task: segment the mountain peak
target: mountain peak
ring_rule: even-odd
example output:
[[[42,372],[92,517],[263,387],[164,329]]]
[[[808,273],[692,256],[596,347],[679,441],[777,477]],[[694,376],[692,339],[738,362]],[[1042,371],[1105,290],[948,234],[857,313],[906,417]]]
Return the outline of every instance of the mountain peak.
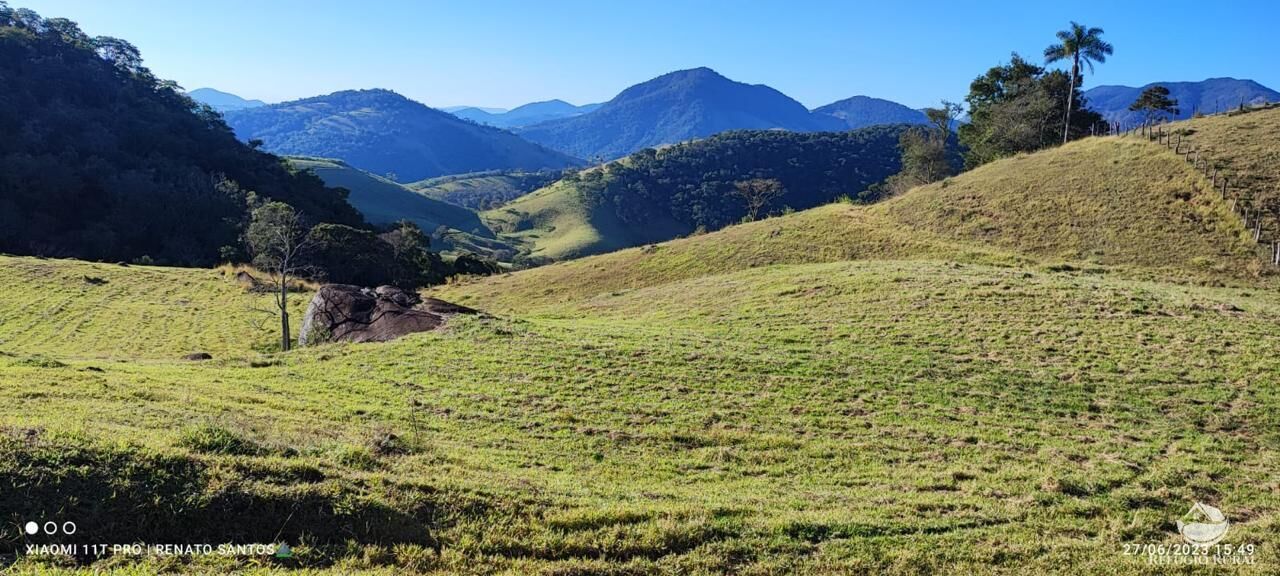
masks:
[[[1129,110],[1129,106],[1139,97],[1143,90],[1155,86],[1162,86],[1169,89],[1171,98],[1176,100],[1179,111],[1175,119],[1189,118],[1197,112],[1208,113],[1220,112],[1240,105],[1280,101],[1280,93],[1253,80],[1228,77],[1219,77],[1196,81],[1153,82],[1139,87],[1116,85],[1098,86],[1085,91],[1084,96],[1089,106],[1109,120],[1124,122],[1134,122],[1141,118],[1141,114]]]
[[[723,131],[741,129],[781,129],[801,132],[843,129],[839,122],[829,117],[812,114],[801,104],[769,86],[740,83],[725,77],[706,67],[670,72],[627,88],[594,111],[573,117],[545,122],[521,129],[520,133],[531,140],[579,157],[619,157],[645,148],[710,136]]]
[[[221,112],[266,106],[266,103],[260,100],[248,100],[234,94],[207,87],[203,87],[189,91],[187,95],[194,100],[207,105]]]
[[[873,125],[890,124],[921,124],[928,121],[924,113],[893,101],[862,95],[858,95],[814,109],[814,113],[832,117],[844,123],[848,129],[855,129]]]
[[[577,160],[523,140],[511,133],[494,127],[477,125],[410,99],[393,91],[380,89],[343,90],[326,95],[226,114],[226,121],[241,139],[262,139],[267,150],[278,154],[342,159],[354,167],[377,174],[395,173],[394,180],[413,181],[440,175],[502,169],[558,169],[576,164]]]

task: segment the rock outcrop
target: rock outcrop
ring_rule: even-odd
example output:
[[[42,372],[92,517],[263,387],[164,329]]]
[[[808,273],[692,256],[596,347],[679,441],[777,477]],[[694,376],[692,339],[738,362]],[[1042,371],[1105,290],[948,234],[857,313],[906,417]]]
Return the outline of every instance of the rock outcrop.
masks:
[[[298,343],[303,346],[331,342],[378,342],[391,340],[408,334],[433,330],[442,326],[448,318],[458,314],[475,314],[473,309],[430,298],[423,300],[413,293],[391,286],[383,286],[373,289],[341,284],[329,284],[320,288],[313,297],[305,313]]]

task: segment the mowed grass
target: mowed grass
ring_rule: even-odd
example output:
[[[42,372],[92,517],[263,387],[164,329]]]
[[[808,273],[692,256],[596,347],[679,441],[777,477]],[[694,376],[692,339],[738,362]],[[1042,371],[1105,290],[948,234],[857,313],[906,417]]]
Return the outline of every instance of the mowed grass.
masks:
[[[0,256],[0,352],[45,355],[62,358],[105,358],[123,360],[176,359],[189,353],[206,352],[216,359],[249,357],[279,350],[279,321],[271,294],[252,293],[235,280],[236,270],[226,267],[214,270],[182,269]],[[290,299],[294,337],[310,294],[298,293]]]
[[[359,571],[463,573],[1166,573],[1122,552],[1124,543],[1178,543],[1173,523],[1194,500],[1213,502],[1231,516],[1231,543],[1259,545],[1259,565],[1242,573],[1266,573],[1274,568],[1280,499],[1275,481],[1280,404],[1273,381],[1280,370],[1280,299],[1265,290],[1167,285],[1089,273],[937,262],[868,261],[762,267],[552,305],[524,315],[455,321],[448,330],[379,345],[333,345],[242,363],[115,362],[9,353],[0,357],[0,423],[8,430],[0,463],[0,483],[42,477],[3,494],[8,526],[28,516],[69,519],[103,540],[151,541],[233,534],[248,541],[300,542],[297,564],[340,573]],[[273,567],[267,560],[130,561],[116,557],[93,566],[150,571]],[[47,561],[22,559],[18,572],[48,569]]]

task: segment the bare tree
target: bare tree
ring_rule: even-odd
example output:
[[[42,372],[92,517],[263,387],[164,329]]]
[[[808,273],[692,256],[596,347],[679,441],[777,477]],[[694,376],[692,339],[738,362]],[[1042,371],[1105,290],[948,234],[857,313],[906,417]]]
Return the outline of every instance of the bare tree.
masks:
[[[745,181],[736,182],[734,193],[743,199],[747,208],[747,213],[746,217],[749,222],[757,219],[760,211],[772,201],[784,195],[787,191],[777,179],[753,179]]]
[[[269,202],[253,211],[252,220],[246,234],[246,238],[255,266],[272,275],[275,303],[281,317],[281,343],[283,352],[291,349],[288,297],[290,280],[307,271],[303,258],[311,242],[302,217],[292,206],[279,202]]]

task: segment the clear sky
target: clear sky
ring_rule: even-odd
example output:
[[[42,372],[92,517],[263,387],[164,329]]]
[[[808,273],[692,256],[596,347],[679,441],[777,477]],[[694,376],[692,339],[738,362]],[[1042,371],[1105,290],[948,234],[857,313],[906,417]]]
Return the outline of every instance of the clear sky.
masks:
[[[1277,0],[1128,2],[1124,1],[908,1],[704,0],[625,2],[618,0],[361,0],[9,0],[10,5],[78,21],[88,34],[118,36],[137,44],[152,71],[189,89],[208,87],[273,102],[356,88],[389,88],[432,106],[469,105],[507,107],[556,97],[578,104],[607,100],[628,86],[672,70],[708,66],[737,81],[768,84],[812,107],[859,94],[892,99],[916,108],[963,97],[971,80],[991,66],[1006,61],[1013,50],[1035,60],[1070,19],[1104,28],[1116,54],[1085,81],[1088,86],[1202,79],[1223,76],[1250,78],[1280,90],[1280,47],[1276,33],[1280,4]]]

